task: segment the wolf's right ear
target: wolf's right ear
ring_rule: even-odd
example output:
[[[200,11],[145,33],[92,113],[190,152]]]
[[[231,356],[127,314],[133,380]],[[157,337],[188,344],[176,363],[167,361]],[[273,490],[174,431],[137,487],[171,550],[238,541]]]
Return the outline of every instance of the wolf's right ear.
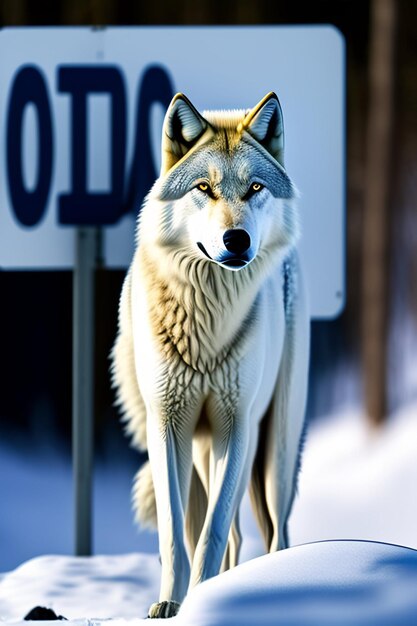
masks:
[[[162,138],[161,175],[165,174],[178,161],[186,154],[209,127],[209,123],[200,114],[188,99],[181,93],[177,93],[171,101],[164,120]]]

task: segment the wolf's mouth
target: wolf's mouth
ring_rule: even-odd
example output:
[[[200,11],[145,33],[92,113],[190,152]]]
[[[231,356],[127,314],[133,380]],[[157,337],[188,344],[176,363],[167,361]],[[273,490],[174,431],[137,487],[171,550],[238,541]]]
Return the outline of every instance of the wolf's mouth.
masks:
[[[213,260],[211,256],[210,256],[201,242],[197,242],[197,245],[202,252],[211,260]]]
[[[198,247],[205,255],[209,259],[227,267],[234,268],[241,268],[248,264],[249,260],[239,257],[225,257],[227,258],[217,260],[212,258],[208,253],[204,246],[201,242],[197,242]]]
[[[228,259],[224,261],[221,261],[222,265],[225,265],[229,267],[241,267],[245,266],[248,262],[246,260],[238,258],[231,258],[233,259]]]

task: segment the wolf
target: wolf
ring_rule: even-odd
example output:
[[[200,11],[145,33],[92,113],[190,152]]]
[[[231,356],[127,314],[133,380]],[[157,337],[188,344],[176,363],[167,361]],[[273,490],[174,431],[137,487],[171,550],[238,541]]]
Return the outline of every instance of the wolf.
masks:
[[[112,353],[112,378],[128,433],[137,449],[148,451],[149,459],[135,477],[133,497],[137,520],[145,525],[157,524],[162,569],[159,601],[150,606],[149,617],[175,616],[189,588],[237,564],[240,549],[239,506],[247,486],[267,551],[271,552],[288,547],[287,523],[295,493],[306,402],[309,354],[309,318],[307,296],[297,249],[300,231],[297,209],[297,191],[284,166],[284,132],[282,112],[277,95],[271,91],[253,109],[199,112],[181,92],[174,96],[163,123],[161,171],[140,212],[137,227],[137,246],[121,292],[118,333]]]

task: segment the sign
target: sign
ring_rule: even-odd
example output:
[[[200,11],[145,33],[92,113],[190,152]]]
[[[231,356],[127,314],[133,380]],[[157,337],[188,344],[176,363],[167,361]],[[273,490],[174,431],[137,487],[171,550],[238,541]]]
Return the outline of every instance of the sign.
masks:
[[[135,220],[142,201],[159,171],[162,119],[171,98],[178,90],[184,92],[198,109],[251,108],[269,91],[277,92],[284,114],[287,171],[301,192],[300,207],[303,235],[301,250],[307,273],[314,317],[332,317],[340,313],[344,300],[344,205],[345,198],[344,93],[344,44],[339,32],[330,26],[310,27],[139,27],[95,29],[87,28],[5,28],[0,33],[0,267],[7,269],[72,268],[74,263],[74,225],[103,224],[105,266],[112,268],[126,268],[133,254]]]

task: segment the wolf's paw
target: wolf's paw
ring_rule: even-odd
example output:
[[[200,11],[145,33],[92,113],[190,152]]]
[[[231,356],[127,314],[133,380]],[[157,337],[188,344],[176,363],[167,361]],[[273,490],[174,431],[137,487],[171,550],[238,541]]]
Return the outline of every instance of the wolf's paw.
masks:
[[[175,616],[178,612],[180,607],[180,603],[173,601],[162,601],[164,602],[154,603],[150,606],[148,613],[148,618],[169,618]]]

